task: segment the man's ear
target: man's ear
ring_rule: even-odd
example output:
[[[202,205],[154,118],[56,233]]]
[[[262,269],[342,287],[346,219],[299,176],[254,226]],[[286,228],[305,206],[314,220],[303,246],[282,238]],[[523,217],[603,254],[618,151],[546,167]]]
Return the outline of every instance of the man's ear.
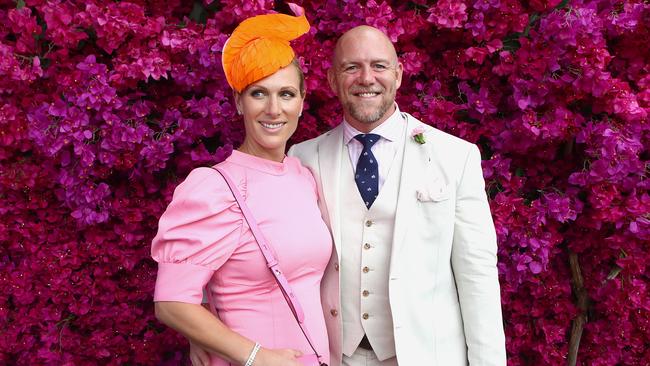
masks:
[[[401,86],[403,71],[403,65],[399,60],[395,69],[396,75],[396,91]]]
[[[331,89],[334,93],[335,95],[339,95],[337,93],[337,85],[336,76],[334,68],[334,66],[333,66],[328,69],[327,75],[328,83]]]

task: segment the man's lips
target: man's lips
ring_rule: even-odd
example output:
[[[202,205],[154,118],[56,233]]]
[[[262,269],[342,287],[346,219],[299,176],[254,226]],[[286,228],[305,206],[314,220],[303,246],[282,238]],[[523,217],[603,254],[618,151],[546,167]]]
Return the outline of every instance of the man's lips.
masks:
[[[381,94],[381,92],[379,91],[355,91],[357,92],[352,92],[352,95],[362,98],[373,98]]]

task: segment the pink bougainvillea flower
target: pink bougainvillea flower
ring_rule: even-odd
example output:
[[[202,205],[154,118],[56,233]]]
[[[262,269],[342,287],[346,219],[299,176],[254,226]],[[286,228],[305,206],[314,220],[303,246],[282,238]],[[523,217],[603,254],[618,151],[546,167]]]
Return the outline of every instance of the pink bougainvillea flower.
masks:
[[[399,1],[395,0],[302,1],[313,29],[293,45],[306,77],[307,94],[303,116],[290,144],[312,138],[341,123],[341,109],[326,79],[336,39],[350,27],[366,24],[382,29],[394,44],[405,73],[396,98],[401,109],[438,129],[476,144],[481,149],[483,172],[498,240],[498,265],[509,365],[565,365],[573,319],[583,311],[576,306],[568,254],[576,253],[589,300],[588,318],[580,344],[579,363],[586,365],[646,365],[650,341],[648,283],[650,225],[648,163],[650,96],[647,43],[650,38],[650,4],[640,1],[482,0]],[[151,301],[157,266],[149,257],[149,246],[158,222],[178,183],[193,169],[222,161],[243,141],[244,131],[221,67],[221,49],[236,25],[249,16],[290,9],[273,0],[136,1],[124,2],[31,0],[8,2],[0,10],[0,267],[0,350],[0,365],[86,365],[105,364],[170,365],[188,364],[186,339],[156,321]]]

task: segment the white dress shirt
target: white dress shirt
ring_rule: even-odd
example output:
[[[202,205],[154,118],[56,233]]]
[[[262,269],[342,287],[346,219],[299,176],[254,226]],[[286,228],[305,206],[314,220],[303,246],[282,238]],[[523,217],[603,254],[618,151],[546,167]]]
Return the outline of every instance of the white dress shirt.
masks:
[[[404,134],[404,130],[406,123],[397,105],[395,104],[396,109],[392,115],[385,121],[370,132],[378,135],[382,138],[372,146],[371,150],[377,161],[379,175],[378,188],[381,189],[388,175],[398,148],[403,146]],[[344,141],[348,148],[349,157],[353,168],[356,170],[357,163],[363,149],[363,144],[354,138],[357,135],[363,133],[352,127],[347,121],[343,120],[344,136]]]

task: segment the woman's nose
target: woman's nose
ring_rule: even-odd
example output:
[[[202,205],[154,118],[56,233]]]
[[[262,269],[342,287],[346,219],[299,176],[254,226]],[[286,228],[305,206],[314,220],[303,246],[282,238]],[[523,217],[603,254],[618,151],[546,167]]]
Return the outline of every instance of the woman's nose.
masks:
[[[272,97],[268,99],[268,102],[266,108],[266,114],[271,115],[275,116],[280,114],[280,107],[278,99],[276,97]]]

